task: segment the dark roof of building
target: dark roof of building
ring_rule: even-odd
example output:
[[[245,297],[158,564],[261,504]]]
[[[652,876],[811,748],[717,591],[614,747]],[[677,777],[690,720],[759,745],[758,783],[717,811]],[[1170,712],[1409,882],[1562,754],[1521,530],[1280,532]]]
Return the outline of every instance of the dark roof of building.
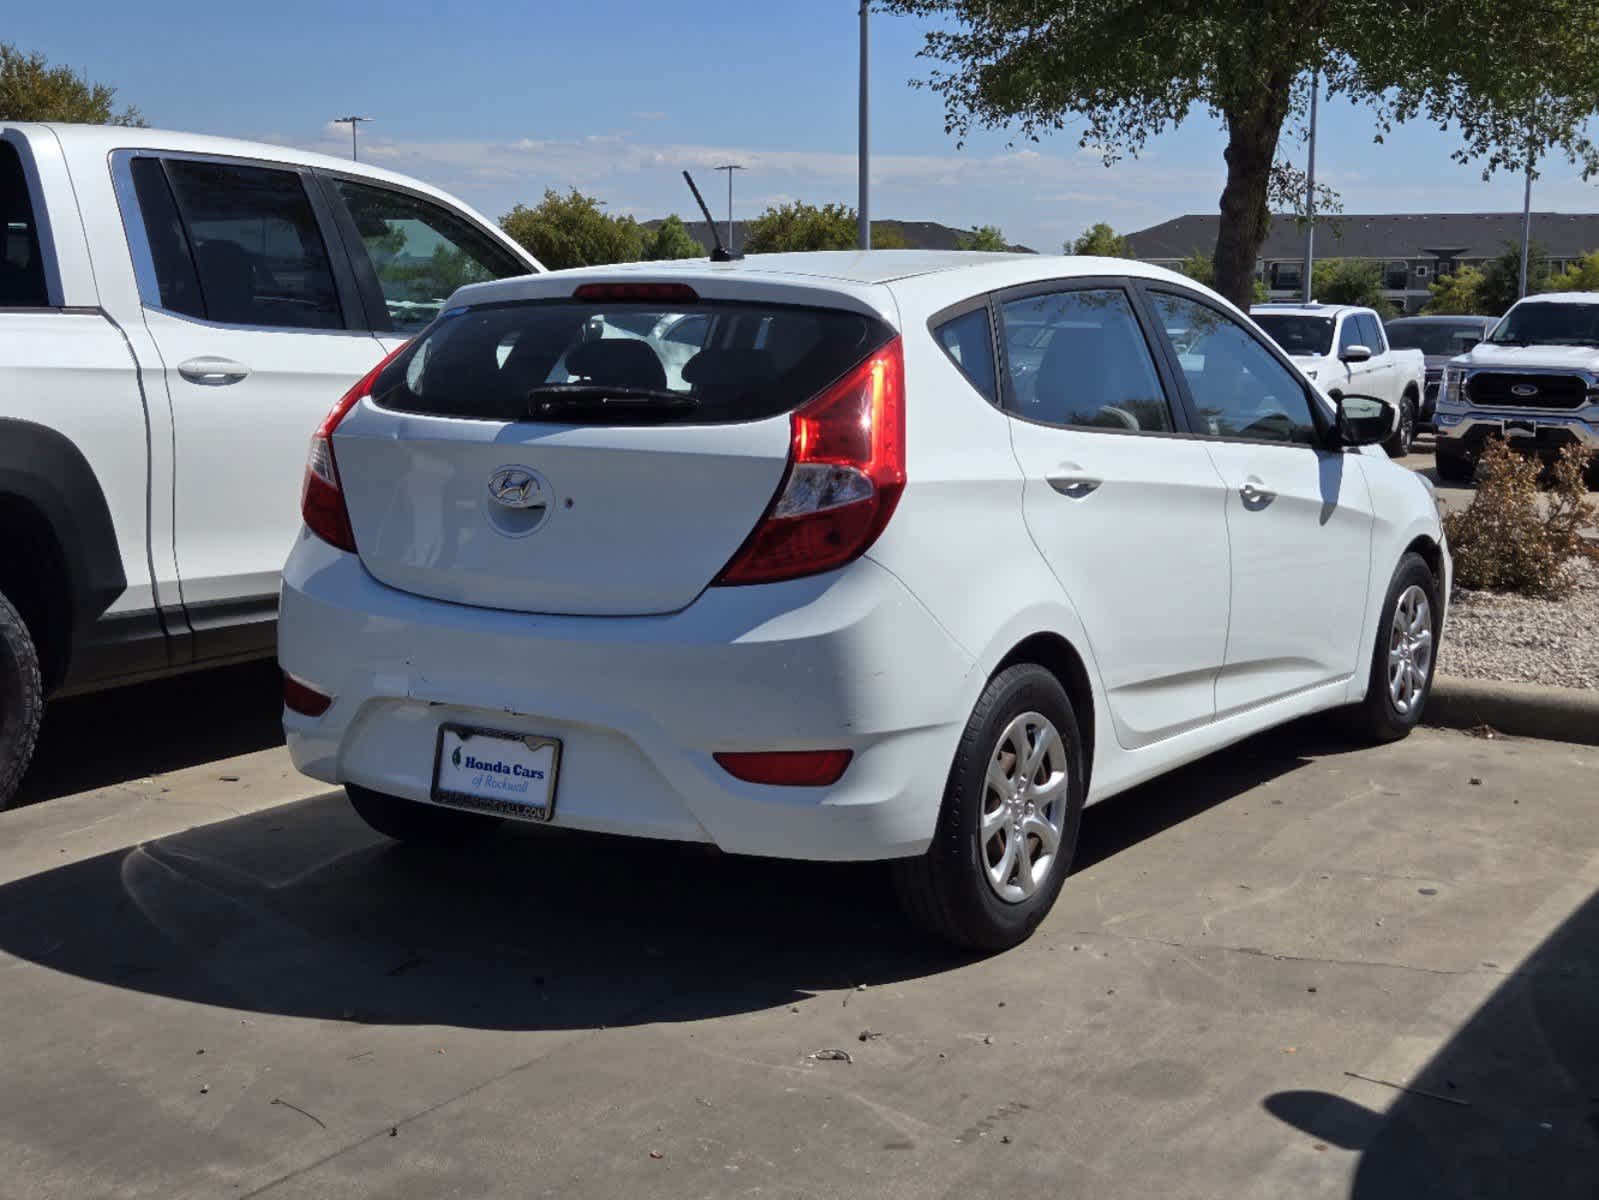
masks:
[[[1521,213],[1504,213],[1337,215],[1322,217],[1317,222],[1316,249],[1319,256],[1384,259],[1445,258],[1487,259],[1502,253],[1507,243],[1520,244]],[[1186,215],[1129,235],[1136,258],[1165,260],[1185,258],[1197,250],[1209,256],[1214,250],[1219,217],[1214,215]],[[1563,258],[1578,257],[1599,248],[1599,214],[1532,213],[1532,237],[1550,256]],[[1291,216],[1276,216],[1260,255],[1265,259],[1298,259],[1303,251],[1303,232]]]
[[[906,248],[925,250],[961,250],[961,240],[970,232],[929,221],[873,220],[874,229],[890,227],[900,232],[906,240]],[[703,220],[684,221],[688,235],[708,251],[713,243]],[[746,221],[734,220],[734,248],[742,251],[746,236]],[[1013,244],[1008,248],[1015,252],[1034,253],[1029,248]],[[718,231],[726,238],[726,223],[718,220]],[[662,223],[657,219],[643,223],[653,229]]]

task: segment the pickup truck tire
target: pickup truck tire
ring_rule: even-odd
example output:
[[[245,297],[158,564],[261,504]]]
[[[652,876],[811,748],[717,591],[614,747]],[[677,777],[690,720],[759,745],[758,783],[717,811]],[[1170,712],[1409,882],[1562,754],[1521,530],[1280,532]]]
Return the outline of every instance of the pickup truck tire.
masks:
[[[1445,451],[1440,447],[1435,450],[1435,464],[1439,481],[1460,483],[1472,481],[1475,474],[1475,462],[1466,455]]]
[[[1384,448],[1391,458],[1402,458],[1409,454],[1414,441],[1419,415],[1419,406],[1417,398],[1412,392],[1407,391],[1400,402],[1398,427],[1393,437],[1384,443]]]
[[[44,705],[43,685],[38,654],[29,630],[10,601],[0,593],[0,810],[9,807],[33,754]]]
[[[502,823],[500,818],[411,801],[350,784],[346,786],[347,795],[357,814],[375,831],[399,842],[435,848],[450,848],[467,845],[484,837]]]

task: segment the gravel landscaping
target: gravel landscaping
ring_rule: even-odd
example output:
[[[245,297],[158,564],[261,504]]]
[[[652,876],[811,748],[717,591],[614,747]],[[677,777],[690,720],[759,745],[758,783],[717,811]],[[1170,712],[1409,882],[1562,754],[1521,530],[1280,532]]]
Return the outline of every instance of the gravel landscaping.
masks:
[[[1578,578],[1577,588],[1562,600],[1543,600],[1456,588],[1437,666],[1440,674],[1480,679],[1515,681],[1599,689],[1599,565],[1588,559],[1572,567]]]

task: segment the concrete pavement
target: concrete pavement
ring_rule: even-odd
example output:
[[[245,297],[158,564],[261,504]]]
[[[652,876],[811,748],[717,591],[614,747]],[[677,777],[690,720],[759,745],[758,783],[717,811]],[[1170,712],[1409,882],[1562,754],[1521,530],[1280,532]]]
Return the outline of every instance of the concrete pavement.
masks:
[[[1599,1188],[1599,853],[1594,748],[1422,730],[1400,745],[1356,752],[1322,742],[1304,725],[1254,741],[1089,811],[1078,872],[1032,943],[985,961],[914,943],[895,916],[880,871],[737,860],[686,848],[521,830],[489,849],[443,859],[392,847],[358,824],[341,797],[294,777],[278,748],[190,763],[0,815],[0,1194],[20,1197],[961,1196],[1010,1194],[1193,1197],[1593,1196]],[[813,1052],[837,1048],[854,1061],[816,1061]]]

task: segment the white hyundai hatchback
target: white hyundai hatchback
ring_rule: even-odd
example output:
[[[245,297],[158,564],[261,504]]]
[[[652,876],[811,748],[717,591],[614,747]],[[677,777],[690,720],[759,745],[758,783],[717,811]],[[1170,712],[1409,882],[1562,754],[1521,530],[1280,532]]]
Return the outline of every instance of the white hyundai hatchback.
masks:
[[[1449,588],[1450,561],[1429,485],[1372,448],[1393,431],[1392,407],[1351,395],[1335,413],[1276,346],[1225,300],[1171,272],[1122,260],[878,251],[765,256],[735,263],[640,264],[477,284],[339,402],[314,437],[304,495],[305,529],[284,570],[280,649],[289,747],[300,770],[346,789],[359,814],[387,836],[434,845],[490,834],[501,819],[715,845],[728,852],[816,860],[891,860],[910,917],[946,939],[991,949],[1023,940],[1050,908],[1070,867],[1083,807],[1289,718],[1338,708],[1370,739],[1403,737],[1425,706]]]

